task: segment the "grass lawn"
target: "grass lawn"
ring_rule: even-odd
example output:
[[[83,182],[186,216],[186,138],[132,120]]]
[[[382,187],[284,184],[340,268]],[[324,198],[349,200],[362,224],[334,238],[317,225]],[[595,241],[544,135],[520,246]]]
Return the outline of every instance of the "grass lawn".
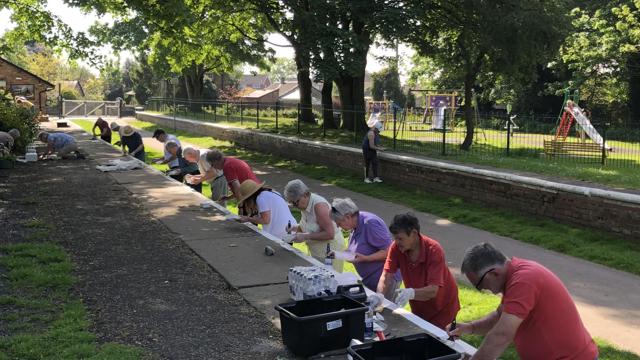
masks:
[[[2,279],[7,290],[0,298],[0,318],[10,335],[0,337],[0,359],[83,359],[122,360],[143,358],[144,352],[138,348],[112,343],[98,345],[95,336],[88,331],[89,323],[85,307],[77,296],[72,295],[72,288],[76,280],[72,274],[72,265],[67,254],[61,247],[48,243],[23,243],[0,246],[0,265],[4,272]]]
[[[445,156],[441,155],[441,134],[436,132],[398,131],[396,150],[424,155],[439,159],[529,172],[575,180],[585,181],[623,188],[640,189],[640,145],[636,142],[608,141],[617,150],[608,154],[609,164],[602,168],[598,159],[552,158],[541,157],[543,138],[550,139],[550,135],[520,133],[516,132],[511,145],[511,156],[505,156],[506,141],[504,132],[488,129],[476,135],[476,143],[469,152],[461,151],[458,146],[462,141],[462,128],[458,128],[449,137]],[[340,143],[346,145],[359,146],[364,133],[355,134],[351,131],[327,129],[325,138],[322,125],[301,123],[299,135],[295,118],[280,118],[278,130],[275,130],[275,118],[260,115],[260,129],[264,131],[297,136],[309,139]],[[256,129],[255,109],[252,115],[246,114],[242,123],[236,113],[228,119],[219,112],[214,123],[244,128]],[[209,122],[214,122],[212,114],[179,113],[177,117]],[[393,140],[393,131],[389,129],[382,132],[382,142],[385,147],[392,150]],[[171,112],[150,112],[170,116]]]
[[[238,156],[246,160],[276,166],[296,172],[355,191],[412,207],[417,210],[430,212],[458,222],[481,228],[575,256],[584,258],[625,271],[640,274],[640,267],[634,259],[640,256],[640,245],[629,240],[610,236],[600,232],[573,227],[500,210],[464,203],[460,198],[447,198],[410,190],[385,183],[363,188],[360,177],[335,171],[321,165],[311,165],[235,148],[231,143],[189,133],[176,131],[180,140],[204,148],[218,147],[227,154]],[[461,308],[458,321],[464,322],[479,318],[496,309],[500,301],[498,296],[479,292],[463,283],[459,283]],[[619,350],[602,340],[597,340],[601,353],[600,359],[640,359],[634,354]],[[150,122],[133,121],[132,126],[149,131],[154,131],[158,127]],[[465,336],[464,340],[475,346],[479,346],[482,340],[481,336]],[[514,348],[510,347],[502,359],[517,359]],[[228,201],[227,208],[233,212],[237,212],[235,201]],[[345,271],[355,272],[353,265],[345,262]],[[93,125],[87,121],[81,120],[76,122],[86,130],[85,124]],[[298,249],[306,251],[306,246],[302,244],[295,244]],[[294,216],[299,217],[299,212],[294,211]]]

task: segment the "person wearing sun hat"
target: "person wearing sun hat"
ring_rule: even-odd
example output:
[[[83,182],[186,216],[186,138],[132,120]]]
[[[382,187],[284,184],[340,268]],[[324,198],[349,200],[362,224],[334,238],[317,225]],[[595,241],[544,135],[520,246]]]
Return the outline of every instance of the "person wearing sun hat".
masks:
[[[262,225],[262,230],[275,236],[281,239],[285,237],[289,225],[294,226],[298,225],[282,195],[265,185],[265,182],[258,183],[250,179],[248,179],[241,183],[239,188],[240,196],[239,206],[243,207],[248,216],[240,216],[239,222],[250,222],[256,225]]]
[[[127,153],[132,156],[141,161],[145,162],[145,153],[144,146],[141,135],[137,132],[129,125],[126,125],[119,128],[119,131],[121,139],[121,143],[123,155],[127,155]]]
[[[377,151],[382,151],[385,149],[380,144],[380,135],[379,135],[383,128],[383,124],[379,119],[379,117],[372,114],[367,123],[369,130],[363,139],[362,148],[365,165],[365,174],[364,183],[378,183],[382,181],[378,175],[378,162]],[[369,169],[372,169],[372,177],[369,176]]]

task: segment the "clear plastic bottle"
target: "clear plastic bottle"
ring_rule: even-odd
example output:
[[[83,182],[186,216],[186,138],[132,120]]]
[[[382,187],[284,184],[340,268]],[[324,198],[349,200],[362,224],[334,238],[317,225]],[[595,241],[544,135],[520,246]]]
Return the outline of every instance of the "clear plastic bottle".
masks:
[[[332,258],[330,255],[331,252],[331,248],[329,243],[327,243],[326,250],[326,254],[325,258],[324,263],[327,267],[332,267]]]
[[[371,306],[367,304],[368,308],[368,309],[365,315],[365,326],[364,339],[372,339],[374,336],[373,324],[374,322],[374,312]]]

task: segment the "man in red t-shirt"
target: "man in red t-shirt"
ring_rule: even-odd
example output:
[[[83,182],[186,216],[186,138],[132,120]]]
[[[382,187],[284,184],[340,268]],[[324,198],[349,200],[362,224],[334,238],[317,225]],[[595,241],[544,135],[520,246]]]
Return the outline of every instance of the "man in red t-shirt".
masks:
[[[411,213],[396,215],[389,229],[393,236],[394,242],[390,247],[381,277],[378,284],[377,292],[384,295],[393,284],[393,275],[400,269],[405,288],[396,291],[396,296],[394,300],[399,306],[404,306],[408,301],[414,314],[443,329],[454,320],[459,308],[458,289],[454,278],[447,266],[443,249],[438,242],[420,233],[420,226],[417,218]]]
[[[206,155],[206,161],[210,163],[213,168],[220,170],[222,170],[232,194],[222,198],[221,201],[224,201],[234,197],[240,202],[241,198],[240,187],[241,183],[248,179],[255,181],[257,183],[261,183],[245,161],[232,157],[227,157],[220,151],[216,149],[208,151]]]
[[[513,341],[521,360],[557,359],[592,360],[598,358],[598,349],[582,322],[571,296],[559,278],[548,269],[536,262],[517,258],[508,259],[490,244],[484,243],[469,248],[465,255],[461,270],[478,290],[487,289],[495,294],[502,293],[502,302],[498,309],[485,317],[468,323],[457,324],[457,328],[449,333],[454,336],[465,334],[486,334],[484,341],[472,359],[497,359],[509,344]]]

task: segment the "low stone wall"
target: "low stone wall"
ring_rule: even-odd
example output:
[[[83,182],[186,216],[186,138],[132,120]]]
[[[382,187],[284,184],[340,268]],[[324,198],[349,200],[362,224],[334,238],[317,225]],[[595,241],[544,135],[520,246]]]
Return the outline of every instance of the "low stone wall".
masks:
[[[380,153],[381,170],[380,174],[386,181],[413,186],[421,190],[460,197],[478,203],[517,210],[522,212],[566,222],[610,231],[640,239],[640,195],[631,194],[614,191],[574,186],[488,170],[481,170],[466,166],[417,158],[389,153]],[[242,147],[308,163],[332,166],[358,174],[363,174],[363,163],[360,149],[230,127],[190,120],[177,119],[175,125],[177,129],[231,141]],[[171,130],[175,126],[172,118],[145,113],[137,113],[138,119],[154,123]]]

